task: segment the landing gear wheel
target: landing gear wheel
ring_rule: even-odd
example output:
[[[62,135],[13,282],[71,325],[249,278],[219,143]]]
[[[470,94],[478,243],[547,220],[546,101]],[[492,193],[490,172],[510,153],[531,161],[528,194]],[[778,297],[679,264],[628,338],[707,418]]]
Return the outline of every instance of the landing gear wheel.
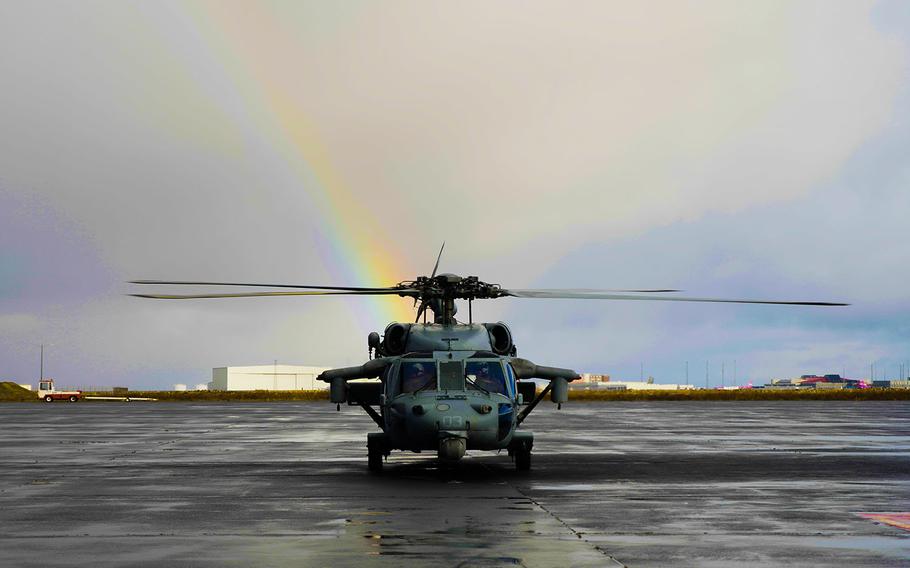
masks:
[[[371,472],[376,473],[381,473],[383,468],[383,452],[378,448],[372,447],[368,449],[368,467]]]
[[[69,397],[69,402],[73,403],[77,402],[78,398],[78,397],[74,395]]]
[[[388,453],[388,441],[384,433],[372,433],[367,435],[368,459],[368,465],[369,471],[375,474],[382,473],[384,458]]]
[[[43,398],[46,403],[50,403],[53,402],[53,398],[51,395],[47,395]]]
[[[515,458],[515,465],[517,471],[526,471],[530,470],[531,466],[531,450],[522,448],[520,449],[516,449],[514,456]]]

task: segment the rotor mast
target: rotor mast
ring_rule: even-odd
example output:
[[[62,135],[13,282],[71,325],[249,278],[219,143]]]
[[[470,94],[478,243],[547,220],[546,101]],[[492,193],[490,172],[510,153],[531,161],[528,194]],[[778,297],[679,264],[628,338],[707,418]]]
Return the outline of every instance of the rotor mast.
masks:
[[[442,325],[453,325],[457,323],[455,316],[457,312],[456,299],[461,299],[471,301],[475,299],[489,299],[501,297],[507,295],[499,285],[482,282],[475,276],[462,277],[448,272],[431,277],[418,277],[415,281],[399,283],[399,287],[404,290],[417,291],[413,295],[420,299],[422,307],[418,315],[423,312],[423,305],[434,311],[434,323]]]

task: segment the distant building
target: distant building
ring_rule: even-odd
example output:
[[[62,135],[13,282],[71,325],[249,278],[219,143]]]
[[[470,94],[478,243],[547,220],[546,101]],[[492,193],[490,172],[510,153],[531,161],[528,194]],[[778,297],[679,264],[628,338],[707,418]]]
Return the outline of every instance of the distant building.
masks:
[[[315,378],[329,367],[320,367],[289,365],[259,365],[212,368],[212,381],[207,385],[210,390],[229,391],[264,390],[322,390],[328,388],[328,384]]]
[[[695,385],[677,384],[663,384],[650,382],[636,381],[629,381],[625,382],[613,382],[612,385],[626,385],[627,390],[691,390],[695,389]]]
[[[173,390],[179,392],[183,392],[187,390],[187,385],[185,384],[175,384]]]
[[[194,390],[197,391],[204,391],[209,390],[209,385],[204,383],[200,383],[200,384],[195,385]]]
[[[610,381],[610,375],[586,373],[582,373],[581,378],[573,382],[577,384],[589,384],[593,383],[596,384],[605,383]]]
[[[644,381],[614,381],[599,383],[582,383],[576,380],[569,384],[571,388],[577,390],[678,390],[691,390],[695,388],[694,385],[676,384],[663,384]]]
[[[866,388],[870,385],[864,380],[860,379],[850,379],[842,377],[838,374],[827,374],[823,375],[803,375],[798,378],[792,378],[776,379],[772,380],[770,386],[777,387],[825,388],[839,388],[832,385],[840,385],[840,388]]]

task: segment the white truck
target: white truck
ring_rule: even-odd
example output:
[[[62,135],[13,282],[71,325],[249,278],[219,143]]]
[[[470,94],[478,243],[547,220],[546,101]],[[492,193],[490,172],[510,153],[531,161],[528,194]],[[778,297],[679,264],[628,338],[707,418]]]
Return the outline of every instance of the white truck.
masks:
[[[55,391],[53,379],[44,378],[39,381],[39,387],[37,393],[38,399],[50,403],[56,400],[67,400],[74,403],[83,398],[83,394],[81,390],[71,391]]]

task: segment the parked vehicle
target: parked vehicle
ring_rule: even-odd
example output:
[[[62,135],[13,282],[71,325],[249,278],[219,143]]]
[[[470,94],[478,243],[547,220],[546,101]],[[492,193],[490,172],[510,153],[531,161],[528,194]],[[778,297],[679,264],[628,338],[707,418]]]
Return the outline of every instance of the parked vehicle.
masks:
[[[38,399],[50,403],[56,400],[67,400],[73,403],[78,401],[83,398],[83,393],[81,390],[71,391],[59,391],[55,390],[53,379],[44,378],[39,381],[39,387],[37,393]]]

